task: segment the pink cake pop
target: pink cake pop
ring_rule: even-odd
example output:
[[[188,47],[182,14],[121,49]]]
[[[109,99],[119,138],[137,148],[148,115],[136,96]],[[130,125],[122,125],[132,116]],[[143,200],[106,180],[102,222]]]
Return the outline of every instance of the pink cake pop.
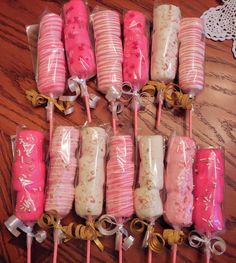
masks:
[[[195,149],[196,147],[194,142],[191,138],[187,137],[177,136],[172,136],[169,142],[168,152],[166,162],[167,160],[167,165],[165,179],[165,186],[167,193],[167,197],[164,208],[165,213],[164,214],[166,221],[172,225],[175,230],[180,230],[181,228],[190,226],[192,223],[193,197],[192,191],[193,189],[193,165],[195,154]],[[176,262],[177,245],[175,244],[173,248],[173,262]]]
[[[135,136],[137,136],[137,114],[138,108],[137,93],[148,80],[149,76],[149,41],[148,37],[149,35],[146,17],[141,13],[137,11],[128,11],[124,17],[124,55],[123,74],[124,82],[130,83],[134,93],[134,124]]]
[[[189,94],[191,97],[195,97],[204,87],[204,72],[205,50],[205,39],[203,34],[204,32],[204,24],[202,18],[183,18],[181,21],[179,35],[180,46],[179,55],[179,81],[180,87],[184,92]],[[189,114],[189,136],[192,137],[192,109]]]
[[[133,142],[131,136],[127,135],[123,136],[115,136],[111,137],[110,146],[110,156],[109,160],[107,164],[107,172],[106,207],[107,214],[108,214],[117,218],[119,223],[122,224],[123,219],[131,216],[134,212],[133,188],[134,178],[133,148]],[[122,263],[122,234],[119,241],[119,262]]]
[[[78,146],[79,136],[79,131],[73,127],[67,126],[58,126],[55,130],[52,140],[50,154],[50,168],[48,180],[48,186],[46,196],[45,211],[55,210],[61,219],[68,215],[71,210],[74,198],[75,189],[74,188],[74,181],[76,170],[77,165],[77,161],[75,155],[76,150]],[[54,250],[53,263],[57,261],[58,234],[58,229],[54,229]]]
[[[222,254],[225,249],[225,245],[223,240],[212,236],[224,229],[224,220],[222,212],[223,193],[224,183],[224,163],[221,149],[213,148],[204,148],[202,149],[198,149],[196,154],[195,169],[194,183],[195,187],[194,194],[194,200],[193,221],[196,231],[200,234],[206,234],[207,238],[211,240],[211,239],[216,240],[221,242],[221,248],[222,250],[217,253],[212,249],[210,249],[209,243],[206,243],[206,262],[210,262],[210,251],[213,251],[214,254]],[[190,238],[190,244],[195,247],[198,247],[191,241],[194,236]]]
[[[122,71],[123,53],[121,37],[120,18],[118,13],[116,11],[108,10],[102,10],[95,13],[93,17],[93,26],[95,39],[96,59],[97,64],[97,68],[98,90],[105,94],[108,101],[112,104],[113,122],[113,129],[116,134],[116,121],[114,109],[114,105],[116,100],[120,98],[121,94],[122,83],[123,83]]]
[[[44,206],[44,196],[45,174],[45,165],[43,161],[43,153],[44,135],[42,132],[31,130],[26,129],[20,131],[17,135],[16,139],[15,158],[12,169],[13,179],[13,190],[16,191],[16,200],[15,213],[16,217],[29,227],[32,232],[32,228],[35,222],[39,219],[43,212]],[[30,263],[31,261],[31,254],[32,236],[33,236],[31,232],[27,232],[27,262]]]
[[[63,6],[64,13],[65,25],[64,30],[65,42],[65,46],[69,71],[72,78],[78,77],[80,80],[82,95],[85,99],[86,107],[87,111],[88,121],[91,122],[91,118],[86,81],[96,75],[96,68],[95,57],[90,38],[89,33],[89,18],[88,11],[85,4],[83,0],[72,0],[67,3]]]
[[[38,50],[38,79],[37,84],[39,92],[52,98],[57,98],[62,95],[65,89],[65,80],[66,76],[65,61],[65,57],[63,44],[61,40],[62,34],[63,22],[60,16],[56,14],[52,13],[48,13],[41,18],[39,31]],[[54,104],[51,102],[49,102],[48,113],[48,118],[50,122],[50,142],[52,137],[53,123],[53,112]]]

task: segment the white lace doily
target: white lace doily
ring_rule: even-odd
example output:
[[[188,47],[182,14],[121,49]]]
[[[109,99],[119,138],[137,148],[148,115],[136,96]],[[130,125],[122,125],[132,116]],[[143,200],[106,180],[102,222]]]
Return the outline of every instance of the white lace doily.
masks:
[[[231,39],[233,40],[233,44],[232,51],[234,55],[235,59],[236,57],[236,0],[223,0],[223,5],[219,6],[215,8],[211,8],[205,12],[203,13],[202,18],[204,19],[205,27],[205,35],[206,37],[216,41],[223,41],[227,39]]]

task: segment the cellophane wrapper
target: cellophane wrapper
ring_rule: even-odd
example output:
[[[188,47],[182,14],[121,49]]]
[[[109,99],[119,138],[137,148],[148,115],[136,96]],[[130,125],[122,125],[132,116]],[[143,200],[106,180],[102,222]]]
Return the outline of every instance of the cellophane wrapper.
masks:
[[[12,187],[14,195],[15,201],[15,216],[19,219],[26,224],[32,224],[39,219],[43,212],[44,208],[44,203],[45,199],[44,192],[45,182],[46,168],[44,160],[44,146],[45,142],[44,133],[40,131],[33,130],[25,128],[18,129],[15,141],[15,148],[14,159],[12,167]]]
[[[70,126],[57,126],[54,131],[50,148],[50,166],[48,179],[47,184],[46,198],[45,211],[49,211],[52,210],[56,211],[59,217],[63,218],[68,215],[72,208],[75,192],[74,182],[76,173],[77,164],[76,153],[78,148],[79,140],[79,131],[76,127]]]
[[[81,129],[80,144],[80,150],[77,156],[78,165],[77,180],[77,185],[75,191],[75,209],[77,214],[81,217],[88,219],[95,219],[102,214],[104,199],[105,170],[106,149],[107,145],[107,132],[104,128],[100,127],[88,127],[88,126]]]

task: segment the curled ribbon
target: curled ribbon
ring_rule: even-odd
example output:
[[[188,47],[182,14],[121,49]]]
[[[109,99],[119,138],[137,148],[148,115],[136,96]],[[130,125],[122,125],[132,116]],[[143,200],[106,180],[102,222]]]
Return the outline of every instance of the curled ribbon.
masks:
[[[196,231],[192,231],[189,235],[189,243],[192,247],[197,248],[201,247],[201,246],[205,245],[206,249],[207,250],[211,252],[211,253],[215,255],[219,255],[223,254],[226,250],[226,245],[225,241],[221,238],[217,236],[214,236],[210,238],[205,235],[201,234]]]
[[[74,110],[73,104],[79,96],[83,97],[85,96],[89,98],[89,104],[90,108],[94,109],[95,108],[100,97],[94,94],[89,94],[88,91],[86,83],[86,80],[78,78],[77,76],[73,76],[68,79],[68,86],[70,91],[74,93],[75,93],[75,95],[65,96],[61,96],[59,99],[60,101],[69,102],[70,104],[65,113],[66,115],[71,113],[75,111]]]
[[[38,221],[38,225],[44,229],[52,228],[56,229],[60,231],[60,238],[65,240],[64,241],[66,242],[72,239],[90,240],[95,242],[95,243],[102,252],[104,248],[102,244],[97,237],[101,237],[100,233],[96,230],[95,226],[94,221],[88,221],[86,222],[86,226],[81,224],[71,223],[67,226],[63,226],[61,225],[58,217],[57,212],[52,210],[46,213],[44,213]]]
[[[182,243],[184,239],[184,232],[180,230],[169,229],[165,229],[163,233],[163,237],[166,242],[171,246],[175,244],[179,244],[178,245],[182,244]]]
[[[115,119],[119,118],[118,117],[118,113],[119,114],[123,111],[124,107],[123,103],[116,101],[115,102],[111,102],[108,107]]]
[[[58,110],[62,112],[64,112],[65,109],[64,106],[58,103],[57,100],[45,95],[41,94],[34,90],[27,90],[25,91],[26,95],[26,98],[30,101],[31,101],[33,106],[36,107],[51,103],[53,103]]]
[[[180,108],[188,110],[191,110],[193,106],[192,105],[192,99],[188,94],[184,94],[179,87],[179,86],[173,83],[166,84],[161,82],[153,81],[148,81],[148,82],[142,89],[142,91],[149,93],[153,97],[157,95],[158,102],[159,102],[164,100],[170,108]]]
[[[102,251],[104,251],[104,247],[98,238],[99,237],[101,237],[101,234],[96,230],[94,221],[88,221],[87,220],[86,225],[71,223],[67,226],[64,226],[62,230],[68,239],[68,240],[74,238],[74,239],[89,240],[94,241],[98,248]]]
[[[127,250],[133,245],[134,239],[133,237],[128,235],[128,231],[125,229],[123,224],[117,222],[115,217],[108,215],[104,215],[99,218],[99,219],[96,226],[100,233],[105,236],[110,236],[116,234],[116,250],[119,250],[119,241],[122,235],[124,235],[125,236],[122,246],[124,250]]]
[[[136,218],[134,219],[133,219],[130,226],[131,232],[139,234],[143,232],[145,232],[144,231],[146,227],[146,231],[145,236],[143,242],[143,247],[147,247],[147,246],[154,252],[159,254],[162,250],[165,245],[165,241],[161,234],[157,233],[154,228],[153,223],[148,223],[140,219]]]
[[[131,83],[129,82],[124,82],[122,86],[122,94],[130,96],[127,100],[123,98],[123,102],[125,103],[125,102],[129,104],[127,105],[132,105],[132,108],[135,106],[131,104],[133,104],[135,100],[138,102],[138,108],[145,108],[146,105],[143,103],[142,98],[146,98],[151,97],[149,93],[145,91],[139,93],[137,89],[134,89]],[[124,89],[124,87],[128,87],[130,89],[126,90]]]
[[[12,216],[8,218],[6,222],[4,223],[5,225],[8,229],[14,236],[18,237],[21,233],[18,229],[22,230],[25,233],[29,236],[30,236],[36,239],[37,242],[42,243],[46,238],[46,232],[42,230],[38,231],[35,233],[33,233],[33,231],[32,227],[26,225],[18,218],[14,215],[12,215]]]

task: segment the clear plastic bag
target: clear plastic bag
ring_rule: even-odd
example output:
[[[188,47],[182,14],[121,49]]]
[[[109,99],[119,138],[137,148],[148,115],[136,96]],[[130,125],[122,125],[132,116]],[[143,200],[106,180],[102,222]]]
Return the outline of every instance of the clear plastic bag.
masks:
[[[127,135],[121,135],[119,136],[113,136],[110,138],[109,155],[109,160],[107,163],[107,175],[106,204],[106,208],[107,214],[111,215],[119,219],[128,218],[132,215],[134,211],[133,196],[134,172],[134,166],[133,157],[134,149],[133,140],[131,136]]]
[[[200,18],[183,18],[181,21],[179,35],[180,46],[179,53],[179,81],[180,87],[185,93],[189,93],[192,97],[196,95],[203,89],[204,85],[204,74],[205,52],[205,46],[204,25],[204,21]]]
[[[163,82],[168,83],[172,82],[175,78],[177,70],[178,56],[178,46],[179,48],[178,39],[178,35],[180,24],[181,17],[181,13],[180,8],[174,5],[170,4],[161,4],[160,1],[155,1],[154,5],[153,16],[153,24],[152,45],[151,68],[151,79]]]
[[[139,187],[135,189],[134,196],[135,212],[140,219],[145,220],[153,224],[157,218],[163,214],[163,207],[162,202],[159,191],[163,188],[163,175],[164,163],[163,165],[164,158],[164,154],[163,137],[159,135],[154,135],[152,136],[142,136],[138,137],[139,145],[140,158],[141,160],[139,174]]]
[[[120,16],[116,11],[105,9],[99,9],[97,8],[92,15],[93,27],[95,39],[96,60],[97,64],[97,68],[98,90],[105,94],[108,101],[110,102],[120,98],[123,79],[122,73],[123,53],[121,35]]]
[[[224,163],[222,149],[209,147],[210,148],[201,148],[197,150],[196,155],[195,167],[194,186],[194,201],[193,222],[196,230],[200,233],[204,233],[210,236],[225,229],[224,220],[222,209],[222,205],[224,194]]]
[[[64,5],[63,9],[65,25],[64,23],[64,34],[65,48],[66,52],[69,71],[71,76],[77,76],[81,79],[86,81],[96,75],[96,68],[95,57],[93,48],[89,32],[89,11],[86,4],[83,0],[75,1],[70,1]]]
[[[44,154],[43,150],[44,146],[44,136],[43,132],[26,129],[22,129],[17,133],[16,140],[15,151],[15,155],[14,162],[12,168],[12,184],[13,190],[16,194],[16,198],[15,213],[16,217],[26,224],[31,224],[36,222],[43,212],[44,206],[44,192],[46,169],[44,161]]]
[[[167,156],[166,161],[167,161],[167,165],[165,177],[165,186],[167,193],[167,197],[164,208],[165,212],[164,216],[167,222],[171,224],[176,230],[186,227],[190,226],[192,223],[193,199],[193,163],[194,161],[196,148],[195,143],[190,137],[177,136],[174,134],[169,140]]]
[[[75,190],[75,210],[78,215],[91,221],[97,217],[101,215],[103,207],[104,197],[105,170],[106,145],[107,134],[104,128],[97,127],[86,127],[81,130],[81,145],[80,152],[78,155],[78,184]]]
[[[26,26],[26,32],[28,40],[29,47],[31,52],[33,67],[35,75],[35,79],[37,83],[38,79],[38,72],[37,55],[37,46],[39,30],[39,25],[37,24],[33,24],[35,25],[30,25]]]
[[[126,12],[124,16],[124,53],[123,70],[123,74],[124,82],[130,83],[134,91],[139,91],[145,83],[146,84],[149,78],[149,28],[149,24],[146,17],[140,12],[131,10]]]
[[[47,189],[46,194],[46,198],[45,211],[47,212],[53,210],[57,212],[59,218],[64,218],[71,211],[75,193],[74,182],[76,171],[77,166],[76,151],[78,147],[79,137],[79,130],[71,126],[59,126],[55,128],[52,139],[50,153],[50,169],[49,173]]]
[[[52,13],[46,13],[42,18],[40,22],[39,29],[39,37],[37,45],[38,53],[37,61],[38,69],[38,79],[37,86],[40,93],[47,95],[53,98],[57,98],[63,94],[65,89],[66,73],[66,64],[65,60],[64,47],[61,39],[62,39],[63,22],[61,17],[59,15]]]

